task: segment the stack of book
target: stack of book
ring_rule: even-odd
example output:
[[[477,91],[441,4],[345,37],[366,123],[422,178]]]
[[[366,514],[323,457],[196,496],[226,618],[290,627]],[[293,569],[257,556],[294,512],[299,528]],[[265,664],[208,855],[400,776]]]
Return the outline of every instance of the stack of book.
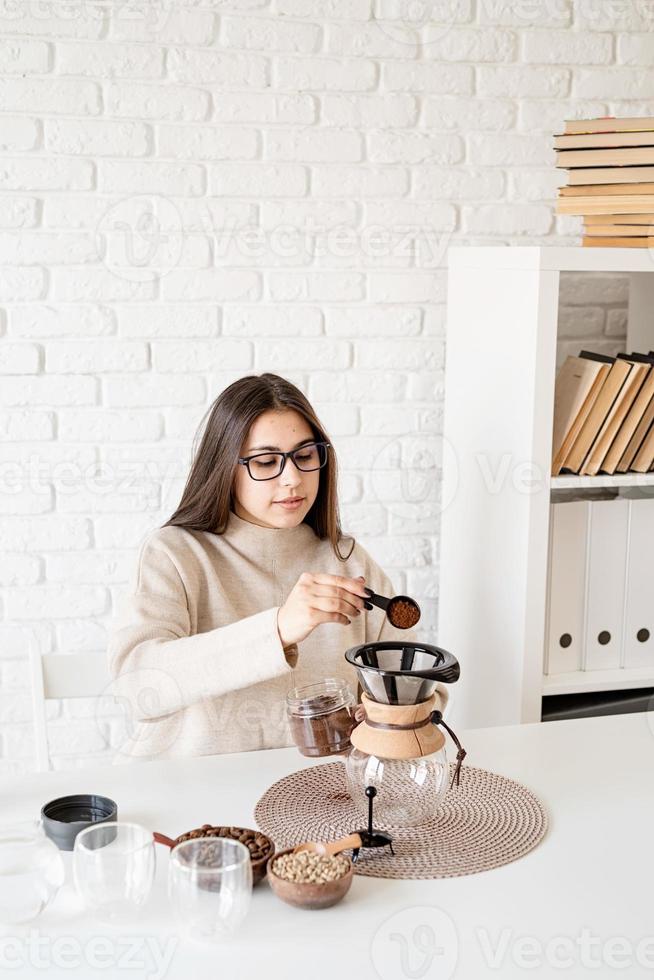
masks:
[[[568,170],[568,186],[560,187],[556,213],[583,216],[584,222],[582,245],[588,247],[651,247],[654,243],[654,117],[601,117],[595,119],[566,121],[564,134],[555,135],[556,167]]]
[[[552,476],[564,473],[592,476],[601,473],[612,474],[629,472],[646,473],[654,468],[654,352],[621,354],[614,357],[582,350],[578,356],[568,356],[556,377],[555,394],[552,463]]]

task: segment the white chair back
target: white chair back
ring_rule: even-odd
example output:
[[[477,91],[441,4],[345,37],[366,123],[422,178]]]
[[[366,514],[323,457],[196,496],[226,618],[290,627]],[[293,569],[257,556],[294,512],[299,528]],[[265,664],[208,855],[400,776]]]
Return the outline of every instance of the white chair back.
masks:
[[[46,711],[46,701],[54,699],[98,697],[109,693],[111,678],[106,655],[102,653],[58,654],[41,654],[37,637],[32,634],[29,646],[29,653],[37,771],[48,771],[51,767],[48,743],[48,735]]]

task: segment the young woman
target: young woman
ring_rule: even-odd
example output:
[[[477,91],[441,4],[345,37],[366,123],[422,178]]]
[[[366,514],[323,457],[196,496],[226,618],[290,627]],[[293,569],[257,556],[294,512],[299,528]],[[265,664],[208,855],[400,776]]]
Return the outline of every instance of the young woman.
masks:
[[[116,695],[125,699],[134,726],[116,761],[139,757],[189,756],[292,745],[284,703],[289,689],[333,676],[347,679],[356,692],[357,675],[344,658],[345,649],[360,643],[393,638],[416,639],[415,632],[393,629],[382,611],[365,602],[364,584],[383,596],[396,594],[390,580],[362,546],[341,532],[337,496],[337,463],[332,444],[306,397],[293,384],[274,374],[244,377],[230,385],[213,403],[178,508],[164,526],[151,533],[140,548],[132,593],[121,604],[110,639],[109,652]],[[439,685],[443,709],[448,689]]]

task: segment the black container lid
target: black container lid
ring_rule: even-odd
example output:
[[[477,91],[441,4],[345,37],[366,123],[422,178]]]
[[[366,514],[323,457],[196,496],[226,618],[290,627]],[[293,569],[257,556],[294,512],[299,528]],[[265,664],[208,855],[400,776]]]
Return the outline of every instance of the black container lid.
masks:
[[[77,836],[83,829],[97,823],[117,820],[117,804],[112,800],[103,796],[92,794],[76,794],[55,799],[43,805],[41,815],[44,830],[47,836],[54,841],[61,850],[72,850]]]

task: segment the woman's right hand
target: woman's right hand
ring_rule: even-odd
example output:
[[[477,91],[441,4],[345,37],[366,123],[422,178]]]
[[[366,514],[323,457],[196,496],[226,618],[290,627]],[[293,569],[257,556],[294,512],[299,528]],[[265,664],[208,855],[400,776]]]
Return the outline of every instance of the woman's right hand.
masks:
[[[300,576],[284,604],[279,608],[277,621],[278,631],[284,647],[300,642],[304,639],[321,623],[333,622],[349,625],[352,618],[360,615],[368,596],[363,587],[365,580],[361,577],[353,579],[337,575],[304,572]]]

